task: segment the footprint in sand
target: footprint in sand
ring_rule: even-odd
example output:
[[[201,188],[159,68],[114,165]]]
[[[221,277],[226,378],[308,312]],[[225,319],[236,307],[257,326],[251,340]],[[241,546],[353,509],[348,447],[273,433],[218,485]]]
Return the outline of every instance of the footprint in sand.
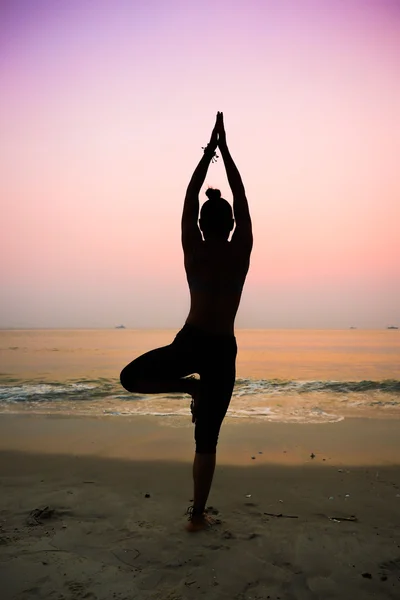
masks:
[[[237,537],[231,531],[227,530],[222,533],[222,537],[226,539],[234,539]]]
[[[87,587],[83,584],[73,581],[66,582],[66,586],[71,593],[73,594],[73,598],[78,598],[87,599],[96,598],[95,594],[91,592],[87,591]]]
[[[132,567],[136,567],[135,561],[140,555],[140,551],[136,549],[122,548],[116,548],[110,552],[121,562],[127,565]]]
[[[382,576],[386,576],[388,573],[400,575],[400,557],[390,560],[383,562],[379,564],[379,574]]]

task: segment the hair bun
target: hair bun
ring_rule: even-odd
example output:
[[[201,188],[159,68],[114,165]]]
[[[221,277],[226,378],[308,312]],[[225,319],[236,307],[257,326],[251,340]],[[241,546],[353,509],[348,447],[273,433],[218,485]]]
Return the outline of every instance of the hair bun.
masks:
[[[221,193],[219,189],[209,188],[205,191],[206,195],[210,200],[216,200],[221,198]]]

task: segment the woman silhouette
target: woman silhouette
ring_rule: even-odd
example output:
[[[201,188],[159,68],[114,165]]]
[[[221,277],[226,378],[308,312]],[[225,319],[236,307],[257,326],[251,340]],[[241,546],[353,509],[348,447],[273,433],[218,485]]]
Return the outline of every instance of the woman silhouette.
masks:
[[[214,473],[216,460],[216,449],[220,428],[230,402],[235,380],[235,365],[237,349],[234,333],[234,323],[250,261],[253,240],[250,213],[241,177],[228,149],[224,127],[223,114],[219,112],[209,143],[189,182],[184,203],[182,219],[182,240],[185,267],[191,300],[190,310],[184,326],[170,345],[148,352],[132,361],[121,372],[121,384],[126,390],[136,393],[186,393],[192,396],[191,408],[195,431],[196,452],[193,465],[194,503],[188,510],[189,522],[186,528],[190,531],[198,531],[209,525],[211,520],[204,512]],[[209,188],[206,193],[208,199],[201,208],[199,220],[199,193],[218,145],[221,152],[229,184],[233,194],[233,212],[230,204],[220,196],[219,190]],[[195,373],[199,374],[200,379],[186,377]],[[236,224],[231,240],[227,239]]]

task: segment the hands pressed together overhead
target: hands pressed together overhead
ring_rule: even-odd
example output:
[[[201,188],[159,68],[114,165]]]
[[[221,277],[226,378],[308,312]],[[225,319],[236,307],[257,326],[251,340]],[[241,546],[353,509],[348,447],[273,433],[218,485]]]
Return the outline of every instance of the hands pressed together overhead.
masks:
[[[216,120],[211,136],[210,141],[206,148],[204,148],[204,152],[211,152],[213,155],[212,161],[216,160],[215,151],[217,147],[223,148],[222,147],[226,146],[226,135],[224,125],[223,116],[223,112],[217,112]]]
[[[221,146],[226,144],[226,134],[224,125],[223,114],[222,112],[217,112],[216,123],[214,129],[217,133],[218,137],[218,146],[221,147]]]
[[[214,150],[219,146],[226,144],[226,135],[224,125],[223,116],[223,112],[217,112],[216,120],[214,128],[213,128],[209,145]]]
[[[196,167],[189,182],[185,199],[183,215],[183,222],[188,220],[193,226],[196,232],[198,230],[197,221],[198,223],[199,201],[198,196],[203,185],[207,174],[210,163],[217,159],[216,150],[219,147],[225,168],[228,180],[233,196],[233,206],[236,224],[235,233],[235,239],[245,240],[246,247],[252,246],[251,222],[249,210],[244,186],[238,169],[231,155],[227,145],[223,116],[223,112],[218,112],[210,140],[206,147],[203,147],[204,153]]]

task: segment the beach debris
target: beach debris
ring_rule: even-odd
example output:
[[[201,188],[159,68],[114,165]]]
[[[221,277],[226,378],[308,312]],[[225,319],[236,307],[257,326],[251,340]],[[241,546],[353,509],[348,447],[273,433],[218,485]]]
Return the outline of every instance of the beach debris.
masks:
[[[338,472],[343,473],[343,469],[338,469]]]
[[[330,495],[329,500],[334,500],[334,498],[335,497],[331,496]]]
[[[150,498],[150,494],[148,493],[146,493],[145,496],[145,498]]]
[[[356,516],[352,515],[349,517],[338,517],[340,516],[334,517],[328,517],[329,519],[335,522],[339,522],[343,521],[350,522],[358,522],[358,518]]]
[[[372,574],[371,574],[367,572],[363,573],[362,572],[362,576],[363,578],[372,579]]]
[[[250,498],[251,496],[251,494],[246,494],[245,496],[246,498]]]
[[[50,519],[54,513],[54,509],[47,506],[43,508],[35,508],[30,512],[27,520],[29,525],[38,525],[42,524],[42,519]]]
[[[283,503],[283,500],[281,499],[277,500],[281,503]]]
[[[252,456],[251,459],[255,460],[256,457],[254,456]]]
[[[263,514],[265,515],[274,517],[279,518],[299,518],[298,516],[292,515],[287,515],[280,513],[270,513],[264,512]]]
[[[263,452],[261,451],[259,451],[258,454],[263,454]]]
[[[310,458],[313,459],[317,456],[312,452],[310,455]]]
[[[345,494],[345,498],[349,498],[350,496],[350,494]]]

